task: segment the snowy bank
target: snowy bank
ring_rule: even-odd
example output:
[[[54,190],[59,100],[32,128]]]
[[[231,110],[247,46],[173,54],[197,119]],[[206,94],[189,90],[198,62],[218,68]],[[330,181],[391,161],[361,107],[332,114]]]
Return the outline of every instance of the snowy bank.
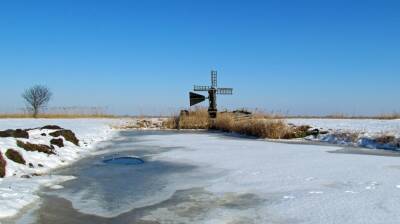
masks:
[[[328,134],[320,135],[315,137],[311,136],[307,138],[307,140],[327,142],[335,144],[356,146],[374,149],[379,149],[400,150],[400,120],[387,120],[365,119],[286,119],[287,123],[298,126],[303,125],[308,125],[314,128],[324,131],[328,131]]]
[[[23,207],[33,202],[39,197],[34,194],[40,186],[56,184],[71,178],[58,176],[44,175],[53,169],[70,164],[80,158],[86,155],[95,148],[96,143],[109,139],[115,133],[111,128],[112,125],[118,125],[126,121],[115,119],[0,119],[0,130],[13,129],[25,129],[36,128],[48,125],[56,125],[66,129],[72,130],[80,141],[80,145],[77,146],[61,137],[64,141],[65,147],[54,147],[55,154],[48,154],[40,152],[27,151],[17,146],[17,140],[34,144],[38,144],[49,145],[50,140],[54,138],[48,134],[55,130],[42,130],[38,129],[28,130],[29,135],[29,139],[8,137],[4,138],[0,138],[0,151],[6,161],[6,169],[5,178],[0,179],[0,218],[12,216],[16,214]],[[21,154],[27,164],[16,163],[5,156],[8,149],[12,149]]]

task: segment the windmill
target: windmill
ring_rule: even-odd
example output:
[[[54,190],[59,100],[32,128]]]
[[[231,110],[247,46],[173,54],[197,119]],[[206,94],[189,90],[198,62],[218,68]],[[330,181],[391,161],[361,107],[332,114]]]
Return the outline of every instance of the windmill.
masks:
[[[217,85],[217,71],[211,71],[211,86],[204,86],[194,85],[194,89],[192,90],[199,92],[208,92],[208,96],[207,98],[204,96],[197,93],[191,92],[189,93],[190,99],[190,106],[192,106],[204,101],[205,99],[209,99],[209,106],[208,111],[210,118],[216,118],[217,114],[217,105],[216,100],[217,94],[222,95],[232,95],[233,93],[233,89],[231,88],[218,88]]]

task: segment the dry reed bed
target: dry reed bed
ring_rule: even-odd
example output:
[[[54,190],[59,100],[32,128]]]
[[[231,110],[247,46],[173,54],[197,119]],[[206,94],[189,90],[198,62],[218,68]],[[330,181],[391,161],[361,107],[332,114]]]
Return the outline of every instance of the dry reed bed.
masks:
[[[214,124],[211,124],[208,117],[208,113],[206,109],[196,109],[185,114],[185,112],[179,116],[175,116],[165,121],[163,125],[165,128],[174,129],[214,129],[226,132],[231,132],[251,136],[262,138],[279,139],[290,138],[293,136],[299,136],[293,133],[299,130],[288,125],[281,119],[271,116],[263,114],[259,114],[251,116],[243,116],[225,112],[219,113]]]

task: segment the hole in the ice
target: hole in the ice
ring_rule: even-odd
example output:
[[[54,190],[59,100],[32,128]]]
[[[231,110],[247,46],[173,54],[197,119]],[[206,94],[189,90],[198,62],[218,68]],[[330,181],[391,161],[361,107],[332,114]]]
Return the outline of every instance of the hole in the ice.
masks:
[[[143,162],[145,161],[139,158],[135,157],[122,156],[124,157],[116,157],[108,159],[103,160],[104,163],[109,164],[129,165],[137,165],[145,163]]]

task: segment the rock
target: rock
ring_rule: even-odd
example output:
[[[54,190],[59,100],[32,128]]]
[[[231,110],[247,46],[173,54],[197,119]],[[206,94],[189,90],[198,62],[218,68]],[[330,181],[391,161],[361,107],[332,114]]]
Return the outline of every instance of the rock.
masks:
[[[6,163],[7,165],[6,161],[3,156],[1,152],[0,153],[0,176],[1,178],[5,177],[6,173]]]
[[[45,167],[43,165],[39,163],[38,166],[39,167]]]
[[[44,126],[40,128],[41,130],[45,129],[52,130],[57,130],[64,129],[62,127],[55,125],[48,125]]]
[[[73,132],[70,130],[63,129],[63,130],[56,131],[49,134],[50,135],[54,137],[58,137],[63,136],[66,141],[70,141],[71,142],[77,146],[79,146],[79,141]]]
[[[10,129],[5,131],[0,131],[0,137],[7,137],[20,138],[24,138],[28,139],[29,137],[29,135],[27,131],[26,130],[18,129],[14,130]]]
[[[50,143],[53,145],[55,145],[61,148],[62,147],[64,147],[64,143],[62,138],[54,138],[50,140]]]
[[[45,153],[50,155],[51,154],[55,154],[54,150],[53,152],[54,146],[53,148],[49,146],[40,144],[34,144],[27,142],[25,143],[19,140],[17,140],[17,146],[26,150],[27,151],[35,151]]]
[[[308,136],[313,135],[315,137],[319,135],[320,133],[319,129],[314,129],[306,131],[306,135]]]
[[[25,165],[26,163],[26,162],[22,156],[18,151],[12,149],[8,149],[5,155],[6,155],[7,158],[17,163]]]
[[[34,165],[31,163],[27,164],[29,165],[29,168],[34,168]]]
[[[21,175],[21,178],[25,178],[28,179],[32,177],[29,175]]]
[[[47,134],[46,133],[42,133],[41,136],[47,136]]]
[[[329,131],[324,131],[320,130],[319,134],[324,135],[329,133]]]

